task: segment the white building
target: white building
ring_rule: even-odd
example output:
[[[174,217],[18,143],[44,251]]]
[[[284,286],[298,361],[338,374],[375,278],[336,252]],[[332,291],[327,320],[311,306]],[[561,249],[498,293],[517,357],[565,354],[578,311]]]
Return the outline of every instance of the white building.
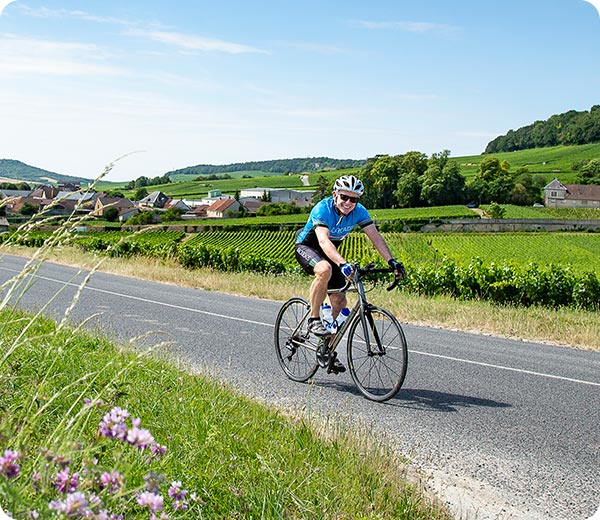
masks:
[[[276,203],[289,203],[294,202],[298,207],[303,207],[312,205],[312,198],[315,190],[297,190],[281,188],[251,188],[249,189],[244,189],[240,191],[240,198],[249,198],[262,199],[265,194],[270,194],[271,202]]]

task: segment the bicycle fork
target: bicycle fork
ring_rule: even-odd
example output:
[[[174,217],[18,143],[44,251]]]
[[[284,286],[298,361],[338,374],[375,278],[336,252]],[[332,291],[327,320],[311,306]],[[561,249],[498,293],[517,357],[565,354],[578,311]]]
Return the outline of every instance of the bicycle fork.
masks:
[[[368,303],[361,314],[361,322],[364,333],[368,357],[378,356],[382,356],[386,354],[385,346],[382,344],[376,324],[371,311],[375,307]],[[370,332],[372,332],[372,337],[374,340],[375,346],[372,345],[371,336]]]

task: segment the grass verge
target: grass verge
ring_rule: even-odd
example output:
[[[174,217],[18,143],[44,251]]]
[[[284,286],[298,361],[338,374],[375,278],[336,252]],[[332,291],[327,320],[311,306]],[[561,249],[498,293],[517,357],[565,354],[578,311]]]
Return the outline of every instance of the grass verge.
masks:
[[[222,518],[449,519],[443,509],[431,506],[414,487],[401,479],[402,465],[380,440],[340,426],[322,436],[308,418],[293,420],[237,394],[225,385],[185,372],[159,357],[119,349],[101,336],[62,327],[40,315],[32,316],[7,307],[0,312],[0,410],[0,505],[15,518],[164,518]],[[115,415],[118,409],[129,411],[128,430],[121,435]],[[162,448],[157,456],[152,447]]]

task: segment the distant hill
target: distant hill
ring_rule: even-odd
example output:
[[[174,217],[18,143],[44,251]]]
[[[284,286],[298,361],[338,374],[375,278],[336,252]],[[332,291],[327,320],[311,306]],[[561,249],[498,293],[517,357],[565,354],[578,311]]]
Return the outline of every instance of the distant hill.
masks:
[[[8,180],[21,181],[44,184],[55,183],[59,180],[66,180],[89,184],[91,180],[85,178],[59,174],[28,165],[18,160],[0,159],[0,178]]]
[[[572,110],[565,113],[553,115],[545,121],[538,121],[515,130],[511,130],[505,135],[497,137],[488,144],[484,153],[513,152],[513,151],[547,147],[584,145],[600,142],[600,105],[593,105],[589,111],[578,111]]]
[[[340,159],[335,159],[324,157],[315,157],[311,158],[299,158],[235,163],[223,165],[216,165],[202,164],[171,171],[166,175],[206,175],[244,171],[257,171],[279,173],[299,173],[308,172],[313,173],[318,171],[333,170],[348,168],[360,167],[366,164],[366,160]]]

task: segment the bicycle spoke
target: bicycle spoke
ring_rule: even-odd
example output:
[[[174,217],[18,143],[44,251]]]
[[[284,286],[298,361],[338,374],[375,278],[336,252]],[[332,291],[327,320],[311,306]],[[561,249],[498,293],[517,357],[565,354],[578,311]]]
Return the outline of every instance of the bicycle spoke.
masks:
[[[366,318],[366,331],[361,320],[357,320],[353,323],[348,342],[348,355],[350,371],[355,382],[363,394],[370,399],[384,401],[394,396],[401,387],[406,373],[407,359],[406,342],[401,327],[393,315],[384,309],[372,308]]]
[[[306,333],[306,321],[308,313],[308,303],[300,298],[292,298],[281,307],[275,325],[275,347],[279,363],[286,374],[292,379],[298,381],[305,381],[311,378],[318,368],[316,360],[316,345],[313,338]]]

